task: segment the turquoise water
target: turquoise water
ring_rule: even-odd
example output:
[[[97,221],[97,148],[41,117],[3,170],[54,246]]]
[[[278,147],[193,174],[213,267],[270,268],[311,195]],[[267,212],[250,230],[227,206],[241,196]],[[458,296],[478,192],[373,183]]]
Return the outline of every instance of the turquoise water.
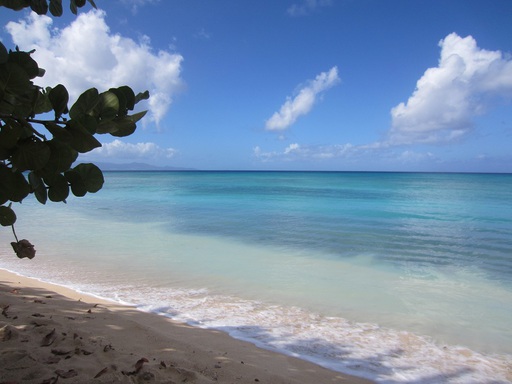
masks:
[[[277,172],[107,172],[105,188],[95,195],[46,208],[28,200],[16,208],[19,218],[17,233],[36,244],[37,256],[33,261],[16,261],[9,250],[10,232],[1,231],[0,267],[113,299],[138,305],[141,309],[160,313],[203,327],[214,327],[264,347],[312,360],[330,368],[363,376],[385,383],[461,383],[510,382],[512,367],[512,175],[456,174]]]

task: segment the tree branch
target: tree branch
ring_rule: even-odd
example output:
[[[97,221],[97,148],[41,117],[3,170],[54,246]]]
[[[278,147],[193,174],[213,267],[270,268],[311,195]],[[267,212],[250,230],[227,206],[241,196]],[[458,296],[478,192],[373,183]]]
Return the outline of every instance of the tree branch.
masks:
[[[30,123],[45,125],[46,123],[65,124],[65,120],[45,120],[29,118],[27,119],[23,119],[16,117],[12,115],[4,114],[0,114],[0,119],[11,119],[17,121],[17,122],[29,127],[34,134],[35,135],[44,140],[46,140],[46,136],[38,132]]]

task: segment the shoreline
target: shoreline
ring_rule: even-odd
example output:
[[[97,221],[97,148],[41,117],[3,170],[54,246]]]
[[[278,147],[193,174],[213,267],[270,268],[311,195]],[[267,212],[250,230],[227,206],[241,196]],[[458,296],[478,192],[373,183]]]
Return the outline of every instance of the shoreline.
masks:
[[[0,268],[0,344],[3,348],[0,357],[0,382],[40,383],[45,380],[65,378],[67,383],[98,382],[135,382],[252,383],[343,383],[364,384],[372,381],[323,368],[310,362],[276,352],[262,349],[249,342],[236,339],[221,331],[194,327],[159,315],[140,311],[133,307],[76,291],[72,289],[20,275]]]

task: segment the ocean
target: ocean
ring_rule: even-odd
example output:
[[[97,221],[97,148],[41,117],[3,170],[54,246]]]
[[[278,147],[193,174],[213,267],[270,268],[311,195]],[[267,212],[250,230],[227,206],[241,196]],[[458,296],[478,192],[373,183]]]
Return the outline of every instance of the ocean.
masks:
[[[19,238],[28,238],[38,249],[34,260],[17,260],[9,246],[13,235],[8,227],[0,231],[0,267],[137,307],[201,327],[219,329],[264,348],[310,360],[329,368],[386,383],[503,383],[512,382],[512,174],[488,174],[331,172],[105,172],[105,186],[98,193],[42,206],[31,197],[14,207],[19,218],[15,228]]]

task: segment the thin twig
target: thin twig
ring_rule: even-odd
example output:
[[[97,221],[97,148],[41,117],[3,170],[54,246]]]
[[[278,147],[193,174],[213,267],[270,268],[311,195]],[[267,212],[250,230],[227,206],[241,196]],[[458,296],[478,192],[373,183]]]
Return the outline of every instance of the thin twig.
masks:
[[[11,225],[13,233],[17,243],[19,243],[19,241],[14,228],[14,225]]]

